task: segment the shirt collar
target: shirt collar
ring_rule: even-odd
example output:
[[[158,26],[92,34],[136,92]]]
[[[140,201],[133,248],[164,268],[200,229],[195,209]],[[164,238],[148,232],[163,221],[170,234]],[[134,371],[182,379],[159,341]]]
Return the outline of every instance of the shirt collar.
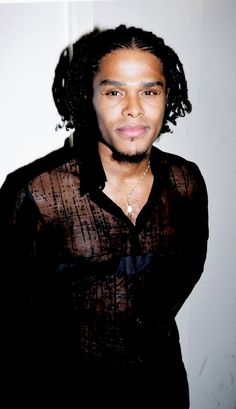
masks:
[[[105,185],[106,180],[106,175],[101,162],[100,156],[98,152],[97,145],[93,147],[87,145],[87,149],[80,148],[76,146],[75,141],[73,133],[66,141],[75,151],[75,156],[77,159],[79,165],[80,179],[80,192],[82,196],[93,191],[99,190],[103,190]],[[153,166],[156,161],[159,151],[156,147],[153,147],[151,152],[150,159],[151,166],[153,174],[155,175],[157,169],[156,166]]]
[[[103,168],[99,153],[98,152],[97,145],[85,143],[84,146],[79,146],[76,142],[76,134],[72,134],[66,139],[65,144],[74,150],[74,155],[77,161],[79,166],[80,184],[80,192],[82,196],[90,192],[97,190],[101,190],[105,187],[106,177],[105,172]]]

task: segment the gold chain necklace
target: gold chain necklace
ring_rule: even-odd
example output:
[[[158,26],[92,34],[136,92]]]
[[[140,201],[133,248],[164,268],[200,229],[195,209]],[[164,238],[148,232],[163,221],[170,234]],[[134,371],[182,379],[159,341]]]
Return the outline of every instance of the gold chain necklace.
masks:
[[[138,187],[142,182],[144,179],[150,168],[150,161],[148,161],[148,163],[147,167],[145,171],[136,184],[133,188],[129,193],[126,198],[127,215],[129,219],[133,219],[132,215],[133,209],[133,207],[130,200],[131,198],[131,197]]]

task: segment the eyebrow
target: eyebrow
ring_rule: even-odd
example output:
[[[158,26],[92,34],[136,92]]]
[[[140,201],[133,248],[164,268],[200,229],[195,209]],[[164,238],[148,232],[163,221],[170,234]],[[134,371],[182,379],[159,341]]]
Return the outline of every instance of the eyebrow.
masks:
[[[99,85],[101,86],[105,85],[120,86],[124,86],[128,85],[124,82],[122,82],[114,80],[104,79],[106,80],[102,80]],[[141,81],[141,86],[146,87],[150,87],[159,86],[164,87],[164,85],[162,81],[156,80],[158,81],[142,82]]]

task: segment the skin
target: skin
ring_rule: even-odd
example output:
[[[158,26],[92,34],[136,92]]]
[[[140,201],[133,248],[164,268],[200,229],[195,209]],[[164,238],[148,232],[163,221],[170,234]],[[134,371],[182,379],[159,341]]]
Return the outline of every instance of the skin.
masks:
[[[94,79],[93,87],[94,91],[93,103],[98,120],[99,129],[105,141],[120,152],[131,156],[135,154],[145,152],[150,153],[151,147],[158,136],[162,125],[166,102],[166,85],[165,78],[162,72],[162,65],[160,60],[150,53],[136,49],[119,49],[103,57],[100,63],[100,68]]]
[[[97,116],[99,129],[106,144],[99,142],[98,148],[107,178],[107,182],[104,192],[124,210],[124,198],[132,189],[146,170],[152,145],[159,135],[162,126],[167,98],[166,82],[163,74],[161,61],[155,56],[149,52],[136,49],[118,49],[104,56],[101,60],[98,72],[95,76],[93,84],[93,104]],[[147,200],[153,181],[151,169],[145,177],[145,183],[140,184],[133,194],[136,208],[134,220]],[[113,149],[130,159],[126,162],[114,160]],[[131,159],[140,154],[140,160],[136,163]],[[122,191],[119,186],[123,186]]]

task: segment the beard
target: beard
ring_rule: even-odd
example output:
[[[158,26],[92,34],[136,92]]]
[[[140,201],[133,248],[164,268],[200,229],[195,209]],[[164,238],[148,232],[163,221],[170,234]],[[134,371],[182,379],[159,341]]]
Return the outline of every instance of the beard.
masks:
[[[119,163],[132,163],[134,164],[142,162],[143,160],[147,158],[147,156],[148,156],[146,151],[141,152],[137,152],[133,154],[124,153],[117,150],[113,148],[112,151],[112,159]]]
[[[126,153],[119,151],[108,143],[105,140],[100,134],[98,140],[110,148],[112,152],[112,159],[117,162],[120,163],[126,164],[130,163],[136,164],[141,162],[145,159],[148,158],[147,150],[139,152],[136,152],[132,154]]]

